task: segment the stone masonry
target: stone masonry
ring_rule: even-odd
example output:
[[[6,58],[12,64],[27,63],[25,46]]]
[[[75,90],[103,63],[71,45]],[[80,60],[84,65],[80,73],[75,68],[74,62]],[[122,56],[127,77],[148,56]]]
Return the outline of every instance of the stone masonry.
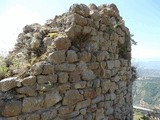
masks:
[[[31,60],[36,56],[40,60],[36,62],[33,62],[29,68],[25,71],[23,75],[7,78],[0,81],[0,120],[133,120],[132,101],[131,58],[131,50],[130,33],[121,17],[117,8],[114,4],[97,6],[93,4],[87,6],[83,4],[75,4],[70,7],[68,12],[47,21],[45,25],[34,24],[25,26],[22,33],[18,37],[13,53],[17,55],[23,54],[27,60]]]

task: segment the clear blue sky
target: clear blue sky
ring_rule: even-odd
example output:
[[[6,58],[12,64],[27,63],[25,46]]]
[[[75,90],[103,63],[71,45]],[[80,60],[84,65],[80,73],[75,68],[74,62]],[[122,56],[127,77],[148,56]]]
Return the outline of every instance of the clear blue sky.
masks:
[[[138,42],[138,46],[133,46],[133,58],[140,59],[152,58],[160,60],[160,5],[160,0],[0,0],[0,32],[2,36],[0,39],[0,48],[5,49],[11,49],[16,40],[17,34],[21,31],[23,26],[26,24],[30,24],[35,22],[44,23],[47,19],[54,18],[55,15],[60,14],[68,10],[69,6],[74,3],[84,3],[86,4],[95,3],[96,5],[114,3],[116,4],[120,12],[120,14],[123,18],[127,27],[131,30],[129,31],[134,34],[134,35],[133,39]],[[8,36],[8,38],[5,37]]]

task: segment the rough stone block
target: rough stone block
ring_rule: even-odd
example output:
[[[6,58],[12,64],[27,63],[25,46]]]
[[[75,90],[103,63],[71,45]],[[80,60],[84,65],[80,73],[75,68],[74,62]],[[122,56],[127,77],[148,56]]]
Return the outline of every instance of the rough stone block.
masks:
[[[34,85],[36,82],[36,76],[30,76],[25,78],[20,80],[23,85],[26,86]]]
[[[71,85],[68,83],[64,84],[60,85],[59,84],[58,89],[60,93],[64,93],[71,88]]]
[[[91,59],[91,53],[84,51],[85,52],[81,52],[79,55],[80,57],[80,61],[89,62]]]
[[[37,82],[41,84],[44,83],[50,83],[48,82],[52,83],[56,83],[57,81],[57,75],[56,74],[54,75],[49,75],[45,76],[43,75],[37,76]]]
[[[91,101],[92,100],[88,99],[87,100],[79,102],[77,104],[75,109],[77,110],[81,110],[80,109],[88,107],[91,103]]]
[[[79,111],[75,111],[73,112],[68,114],[60,115],[60,118],[64,119],[62,120],[66,119],[70,119],[75,117],[79,115]]]
[[[60,107],[58,112],[59,112],[60,115],[68,114],[72,112],[73,112],[74,108],[74,106],[64,106]]]
[[[72,63],[78,61],[78,56],[75,51],[71,50],[69,50],[68,49],[67,54],[66,60],[70,63]]]
[[[2,111],[2,115],[5,117],[12,117],[20,115],[22,108],[22,102],[20,101],[11,101],[7,103],[6,103],[3,110]]]
[[[108,80],[103,80],[101,85],[102,87],[102,93],[107,93],[109,91],[111,84],[112,83]]]
[[[84,95],[85,99],[87,99],[91,98],[91,99],[97,96],[97,94],[96,90],[89,88],[84,90]]]
[[[97,109],[96,114],[96,120],[102,120],[104,117],[104,109],[102,107],[101,109]]]
[[[32,76],[36,75],[40,75],[41,74],[43,70],[42,71],[43,66],[43,62],[40,62],[36,63],[31,66],[31,70],[29,71],[31,71],[31,75],[34,75]]]
[[[75,21],[77,25],[83,26],[87,25],[87,19],[84,17],[78,14],[74,13],[72,17],[73,19],[73,21]]]
[[[89,15],[90,10],[89,9],[85,4],[74,4],[70,7],[70,11],[68,12],[72,13],[76,13],[85,17],[88,17]]]
[[[71,82],[75,82],[80,81],[81,78],[80,73],[82,73],[78,70],[74,70],[76,71],[70,72],[69,77],[69,81]]]
[[[113,69],[115,66],[115,62],[113,61],[107,61],[107,68],[109,69]]]
[[[86,87],[86,83],[88,82],[85,81],[79,81],[81,82],[77,82],[73,84],[74,88],[77,89],[81,89]]]
[[[44,97],[43,96],[40,96],[36,97],[31,97],[25,98],[23,99],[22,112],[25,113],[31,112],[42,109],[43,107],[44,101]]]
[[[91,27],[89,26],[84,26],[83,31],[84,36],[85,34],[89,34],[91,31]]]
[[[54,65],[49,64],[45,64],[43,65],[43,69],[42,73],[43,75],[54,74]]]
[[[4,92],[16,87],[17,87],[18,81],[17,82],[16,77],[12,77],[10,78],[6,78],[0,81],[0,91]]]
[[[61,104],[66,105],[73,105],[77,103],[78,102],[83,100],[83,96],[80,94],[78,90],[70,90],[66,92],[65,95],[64,100],[63,98],[63,103]]]
[[[96,98],[92,99],[92,103],[91,101],[92,104],[96,104],[102,101],[104,101],[104,96],[102,95],[97,96]]]
[[[55,64],[59,64],[64,62],[66,57],[65,56],[65,51],[63,50],[58,50],[60,51],[55,51],[49,54],[48,57],[48,61]]]
[[[68,50],[71,45],[71,43],[69,39],[67,38],[69,37],[63,36],[57,36],[59,37],[55,38],[52,44],[54,45],[56,49],[61,50]]]
[[[32,87],[28,86],[23,86],[25,87],[18,88],[17,87],[16,92],[22,94],[29,96],[37,96],[37,92],[36,92],[34,87],[30,86]]]
[[[68,79],[69,77],[67,72],[59,72],[58,75],[58,82],[61,83],[67,83],[68,81]]]
[[[82,79],[85,80],[92,80],[96,78],[96,76],[93,71],[92,71],[88,69],[88,70],[83,71],[82,74]]]
[[[57,115],[57,110],[55,109],[50,110],[46,111],[41,114],[41,120],[50,120],[54,119]]]
[[[62,100],[62,98],[59,93],[59,92],[55,90],[56,91],[49,92],[51,93],[46,93],[44,101],[44,107],[46,108],[50,107],[54,105],[60,101]]]
[[[40,120],[40,114],[36,113],[38,114],[34,113],[36,114],[31,114],[28,116],[27,116],[25,120]]]

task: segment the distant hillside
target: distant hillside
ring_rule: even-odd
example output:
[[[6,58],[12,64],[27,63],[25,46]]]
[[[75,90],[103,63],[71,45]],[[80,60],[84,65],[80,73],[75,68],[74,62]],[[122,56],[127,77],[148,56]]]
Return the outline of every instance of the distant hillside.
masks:
[[[137,70],[139,78],[134,82],[133,87],[133,99],[134,105],[143,106],[150,108],[156,108],[160,109],[160,61],[150,61],[146,62],[139,62],[137,65]]]

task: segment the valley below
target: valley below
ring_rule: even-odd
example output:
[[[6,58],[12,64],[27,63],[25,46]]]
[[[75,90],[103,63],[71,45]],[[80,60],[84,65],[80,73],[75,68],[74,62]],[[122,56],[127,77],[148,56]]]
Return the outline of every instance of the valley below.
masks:
[[[132,90],[133,96],[133,104],[134,106],[138,106],[155,110],[160,110],[160,62],[156,61],[157,62],[152,61],[150,62],[141,62],[140,65],[141,65],[137,70],[138,78],[134,81],[133,86],[133,92]]]

